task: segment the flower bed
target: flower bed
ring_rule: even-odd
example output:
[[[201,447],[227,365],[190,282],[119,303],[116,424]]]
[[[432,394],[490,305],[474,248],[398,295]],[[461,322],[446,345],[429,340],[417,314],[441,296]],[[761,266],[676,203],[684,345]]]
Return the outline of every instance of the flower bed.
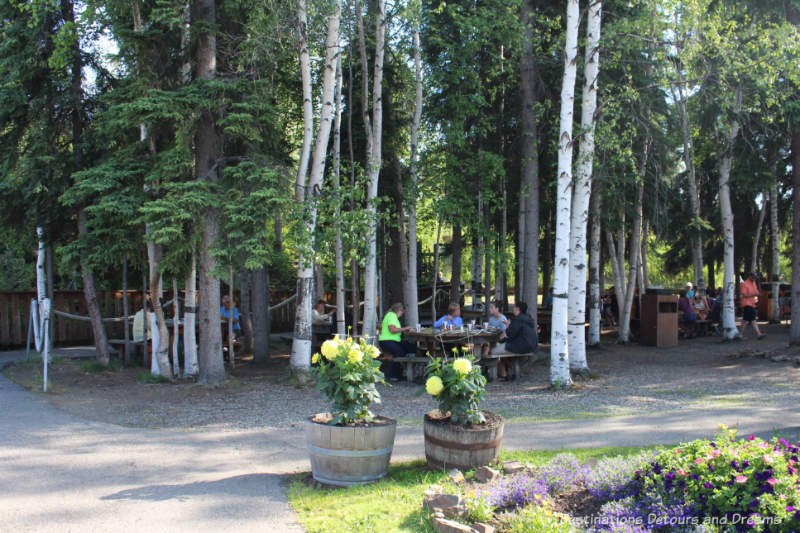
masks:
[[[616,457],[602,459],[590,467],[569,454],[561,454],[543,466],[501,476],[488,483],[467,482],[459,488],[466,510],[455,516],[444,517],[471,523],[489,523],[502,532],[588,531],[637,532],[725,532],[752,531],[787,532],[800,531],[800,467],[798,446],[779,438],[768,442],[752,437],[737,439],[735,431],[724,427],[713,440],[698,440],[671,449],[643,452],[631,458]],[[434,514],[434,521],[443,519],[440,514]]]

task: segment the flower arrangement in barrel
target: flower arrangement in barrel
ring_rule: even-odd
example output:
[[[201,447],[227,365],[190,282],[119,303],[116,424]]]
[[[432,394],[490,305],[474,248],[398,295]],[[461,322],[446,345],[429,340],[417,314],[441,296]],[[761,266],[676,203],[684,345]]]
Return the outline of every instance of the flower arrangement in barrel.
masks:
[[[479,407],[479,403],[485,396],[486,379],[482,374],[480,367],[476,364],[472,355],[468,353],[461,357],[454,357],[451,362],[447,362],[440,358],[432,358],[426,369],[427,380],[425,386],[426,392],[435,398],[439,404],[439,411],[445,416],[449,413],[451,423],[458,425],[475,425],[485,422],[485,418]],[[454,356],[458,355],[458,350],[453,348]]]
[[[376,387],[376,383],[385,383],[384,376],[380,369],[380,349],[367,343],[362,339],[357,341],[350,337],[341,340],[337,335],[334,339],[326,340],[321,347],[321,353],[314,354],[312,358],[312,374],[316,377],[317,387],[332,403],[332,419],[328,424],[335,425],[346,425],[361,421],[370,423],[374,417],[369,408],[372,404],[380,404],[380,394]]]

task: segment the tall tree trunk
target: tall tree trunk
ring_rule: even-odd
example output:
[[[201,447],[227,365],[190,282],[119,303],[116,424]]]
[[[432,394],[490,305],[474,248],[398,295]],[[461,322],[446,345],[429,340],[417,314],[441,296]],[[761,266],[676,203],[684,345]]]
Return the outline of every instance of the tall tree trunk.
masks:
[[[767,205],[769,196],[765,190],[762,194],[762,204],[759,211],[759,216],[754,240],[753,241],[751,258],[750,269],[751,272],[757,271],[758,257],[758,252],[764,221],[766,217]]]
[[[350,187],[354,190],[356,186],[352,123],[353,109],[353,77],[352,58],[353,54],[352,50],[347,54],[348,60],[348,100],[347,107],[348,139],[350,170]],[[351,262],[351,282],[352,290],[351,294],[352,302],[352,335],[359,335],[360,309],[360,281],[359,277],[360,267],[358,260],[354,257]],[[351,211],[355,211],[356,207],[355,200],[351,197],[349,205]],[[351,37],[349,46],[352,46],[353,41]]]
[[[199,372],[196,336],[197,300],[197,279],[196,256],[193,249],[189,273],[186,278],[185,285],[184,320],[184,378],[197,376]]]
[[[295,196],[299,196],[303,192],[299,190],[305,187],[308,174],[308,168],[314,136],[314,114],[312,96],[312,88],[310,58],[308,47],[308,32],[305,0],[297,0],[297,17],[299,41],[298,46],[298,56],[301,78],[303,121],[303,140],[298,165]]]
[[[556,387],[570,387],[572,383],[569,369],[568,328],[568,305],[570,218],[572,191],[573,114],[574,102],[574,92],[577,69],[579,14],[580,10],[578,0],[567,0],[566,39],[564,58],[564,72],[561,94],[560,129],[558,151],[557,202],[556,236],[554,260],[554,288],[551,330],[551,350],[550,385]]]
[[[791,314],[790,344],[800,344],[800,127],[795,125],[791,134],[792,170],[792,183],[793,187],[792,198],[792,289]]]
[[[179,326],[180,308],[178,286],[176,278],[173,278],[172,289],[173,287],[173,331],[172,354],[172,364],[173,372],[172,377],[176,378],[180,376],[179,343]]]
[[[82,108],[83,97],[82,86],[82,68],[83,64],[79,42],[76,34],[69,46],[70,66],[71,116],[72,172],[83,171],[82,136],[84,126]],[[87,261],[82,261],[81,266],[83,290],[91,322],[96,350],[96,360],[105,366],[110,362],[110,347],[105,329],[102,322],[102,317],[96,295],[93,272]],[[61,0],[60,6],[63,20],[68,24],[75,24],[74,6],[71,0]],[[81,239],[86,239],[88,235],[88,224],[86,210],[80,206],[78,213],[78,234]]]
[[[644,184],[649,155],[650,143],[649,139],[644,143],[641,167],[639,171],[639,181],[636,186],[636,196],[629,252],[629,269],[624,301],[622,306],[621,320],[619,324],[619,337],[618,342],[627,343],[630,339],[630,325],[632,306],[639,269],[639,263],[641,255],[641,243],[643,212],[643,200]]]
[[[434,266],[433,273],[432,296],[431,306],[432,312],[432,326],[437,319],[437,310],[436,306],[437,298],[437,282],[439,278],[440,243],[441,235],[441,230],[443,222],[441,215],[438,219],[436,238],[434,246]]]
[[[591,228],[589,256],[589,326],[588,346],[598,346],[600,342],[601,332],[600,324],[602,319],[600,306],[601,298],[600,272],[601,268],[601,243],[602,239],[601,228],[602,196],[599,187],[595,187],[591,204]]]
[[[624,262],[620,265],[613,234],[608,228],[605,232],[606,238],[606,242],[612,268],[612,272],[614,279],[614,293],[616,298],[618,310],[618,323],[621,323],[623,310],[623,303],[625,299],[625,274],[624,270],[625,266]]]
[[[460,297],[461,271],[462,265],[462,254],[463,244],[462,233],[460,224],[453,225],[452,242],[452,272],[451,281],[450,302],[460,302]]]
[[[361,59],[363,71],[362,78],[362,110],[366,134],[367,173],[368,177],[367,202],[368,224],[367,238],[368,242],[368,254],[365,272],[365,284],[363,332],[366,336],[375,336],[377,321],[376,311],[377,299],[377,222],[376,202],[382,159],[382,89],[386,18],[383,0],[376,0],[375,5],[375,56],[373,74],[372,101],[372,115],[370,119],[369,104],[369,82],[364,25],[360,2],[356,0],[356,6]]]
[[[149,272],[149,284],[155,322],[158,332],[158,345],[154,346],[151,363],[151,373],[166,378],[172,378],[169,356],[169,334],[161,301],[163,293],[162,276],[160,269],[160,263],[162,255],[162,247],[154,242],[149,238],[150,230],[146,229]]]
[[[522,262],[520,273],[522,287],[517,288],[518,298],[528,303],[533,319],[537,321],[539,269],[539,207],[540,199],[538,115],[536,107],[541,95],[541,80],[536,59],[533,24],[537,6],[533,0],[523,0],[521,7],[521,15],[524,34],[523,49],[520,55],[520,79],[522,91],[521,114],[522,140],[522,172],[520,190],[519,236]]]
[[[405,296],[407,323],[413,326],[419,322],[418,276],[417,265],[417,209],[416,202],[419,177],[418,163],[419,155],[419,130],[421,119],[423,101],[422,96],[422,67],[419,23],[415,22],[413,26],[413,36],[415,75],[415,91],[414,110],[410,134],[410,151],[409,166],[411,181],[411,188],[408,200],[408,252],[407,263],[408,279]]]
[[[123,315],[126,319],[123,328],[123,338],[125,347],[123,364],[127,367],[130,363],[131,356],[130,335],[130,325],[128,321],[129,313],[128,286],[128,261],[127,256],[123,259],[122,281],[123,289]]]
[[[252,302],[251,291],[252,281],[250,273],[242,263],[240,270],[240,303],[239,307],[240,313],[240,323],[244,340],[243,344],[245,353],[253,353],[253,343]]]
[[[587,251],[585,245],[593,175],[595,116],[597,97],[597,83],[599,71],[599,44],[601,25],[601,1],[590,1],[588,12],[584,75],[585,79],[582,96],[581,127],[582,135],[580,139],[577,172],[572,198],[570,230],[568,315],[568,324],[569,366],[572,371],[588,377],[589,371],[586,357],[585,334],[585,322],[587,271]]]
[[[643,279],[643,282],[645,289],[650,286],[648,264],[647,247],[649,235],[649,225],[647,221],[644,221],[643,226],[641,249],[641,267]]]
[[[729,182],[733,156],[733,145],[738,135],[739,127],[738,119],[734,118],[727,133],[719,168],[719,194],[724,247],[724,289],[722,320],[723,338],[730,340],[740,336],[735,321],[734,298],[735,280],[733,211],[731,206]],[[735,110],[736,115],[741,110],[742,100],[742,87],[740,83],[735,92]]]
[[[500,230],[497,236],[496,247],[497,257],[495,265],[496,266],[495,283],[495,299],[501,301],[504,309],[508,306],[507,280],[506,237],[508,230],[508,214],[507,183],[506,176],[501,176],[502,196]]]
[[[488,231],[484,239],[483,249],[484,259],[484,283],[486,295],[486,304],[483,311],[483,320],[488,321],[488,304],[494,300],[494,295],[492,291],[492,276],[491,278],[492,266],[491,242]]]
[[[342,72],[341,57],[338,57],[336,63],[336,78],[334,95],[335,103],[334,135],[333,148],[333,166],[334,184],[336,200],[335,215],[336,222],[335,255],[336,283],[336,327],[338,335],[345,336],[345,304],[344,268],[341,217],[341,199],[340,176],[341,141],[342,95]]]
[[[234,298],[234,273],[232,262],[229,266],[228,294],[227,295],[231,303],[230,318],[226,324],[228,343],[228,347],[229,361],[231,369],[235,368],[235,352],[234,333],[233,310],[236,305]]]
[[[548,222],[544,232],[544,248],[542,256],[542,292],[543,296],[548,296],[552,287],[552,269],[553,247],[555,221],[554,220],[554,209],[548,209]]]
[[[472,267],[471,272],[472,300],[474,309],[479,309],[483,307],[483,293],[482,289],[483,267],[483,238],[480,234],[480,230],[477,230],[475,236],[473,236],[472,253]],[[482,218],[482,207],[479,201],[478,215],[480,221]]]
[[[339,26],[341,11],[341,0],[336,0],[334,13],[328,17],[325,66],[323,74],[323,89],[321,97],[322,105],[318,130],[314,145],[310,175],[307,184],[303,182],[301,187],[299,174],[296,192],[296,201],[307,203],[311,213],[305,228],[306,235],[310,237],[314,235],[317,215],[316,196],[322,187],[323,183],[326,155],[334,113],[335,63],[339,53]],[[300,253],[298,259],[298,271],[296,313],[290,366],[290,370],[301,383],[305,383],[310,366],[311,352],[312,291],[313,271],[312,267],[313,250],[311,250],[312,257],[306,257],[304,253]],[[299,0],[297,6],[304,5],[304,0]]]
[[[697,181],[693,153],[693,147],[688,114],[685,103],[683,75],[680,60],[673,61],[678,81],[677,88],[677,99],[675,95],[675,88],[672,92],[679,114],[683,144],[683,157],[687,172],[689,202],[693,220],[690,226],[692,248],[691,251],[694,276],[694,282],[698,291],[702,291],[705,287],[703,276],[702,226],[700,224],[701,219]]]
[[[707,266],[707,273],[708,285],[711,289],[716,287],[715,272],[715,262],[713,258],[708,261]]]
[[[772,322],[780,321],[780,305],[779,301],[780,281],[780,228],[778,222],[778,207],[779,201],[778,197],[777,168],[777,156],[772,157],[771,170],[774,180],[770,190],[770,215],[772,270],[771,274],[772,282],[772,306],[771,310]]]
[[[201,236],[198,261],[199,293],[198,317],[200,329],[198,357],[200,382],[212,384],[222,381],[225,377],[222,347],[220,304],[220,282],[214,273],[217,262],[211,252],[219,236],[218,209],[211,207],[204,212],[201,221]],[[197,0],[192,5],[192,26],[197,28],[197,42],[195,48],[194,78],[200,80],[212,80],[216,78],[216,4],[214,0]],[[218,159],[221,154],[221,143],[214,112],[207,110],[199,114],[195,138],[196,162],[195,171],[198,180],[214,184],[219,181]]]
[[[269,342],[270,333],[269,329],[270,313],[269,289],[268,282],[268,269],[265,265],[251,272],[253,292],[253,302],[252,300],[253,314],[254,362],[262,363],[268,361],[270,357]]]

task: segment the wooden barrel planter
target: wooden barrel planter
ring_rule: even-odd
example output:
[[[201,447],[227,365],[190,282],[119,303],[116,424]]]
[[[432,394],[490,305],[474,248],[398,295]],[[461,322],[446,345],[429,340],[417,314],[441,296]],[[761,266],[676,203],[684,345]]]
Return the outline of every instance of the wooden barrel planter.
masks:
[[[426,460],[429,467],[437,469],[446,469],[455,468],[466,470],[489,464],[498,458],[504,429],[504,421],[501,416],[489,411],[482,411],[487,421],[483,424],[472,426],[462,426],[451,424],[448,417],[442,417],[437,409],[426,414],[424,418],[424,436]]]
[[[313,478],[322,483],[339,486],[347,486],[365,484],[376,481],[386,475],[393,447],[396,429],[396,421],[385,417],[376,417],[373,422],[367,425],[341,426],[334,426],[314,420],[324,419],[326,415],[317,415],[307,420],[306,431],[307,448],[309,452]]]

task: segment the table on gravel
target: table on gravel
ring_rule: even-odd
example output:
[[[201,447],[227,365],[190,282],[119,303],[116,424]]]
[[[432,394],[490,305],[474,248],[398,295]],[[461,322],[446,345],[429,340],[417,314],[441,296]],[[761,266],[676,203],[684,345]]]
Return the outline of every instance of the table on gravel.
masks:
[[[462,330],[448,331],[436,330],[432,328],[423,328],[418,332],[413,330],[404,332],[405,339],[411,342],[415,342],[422,348],[433,355],[441,354],[445,351],[444,345],[465,344],[479,345],[499,342],[500,331],[492,328],[469,331],[466,326]]]

